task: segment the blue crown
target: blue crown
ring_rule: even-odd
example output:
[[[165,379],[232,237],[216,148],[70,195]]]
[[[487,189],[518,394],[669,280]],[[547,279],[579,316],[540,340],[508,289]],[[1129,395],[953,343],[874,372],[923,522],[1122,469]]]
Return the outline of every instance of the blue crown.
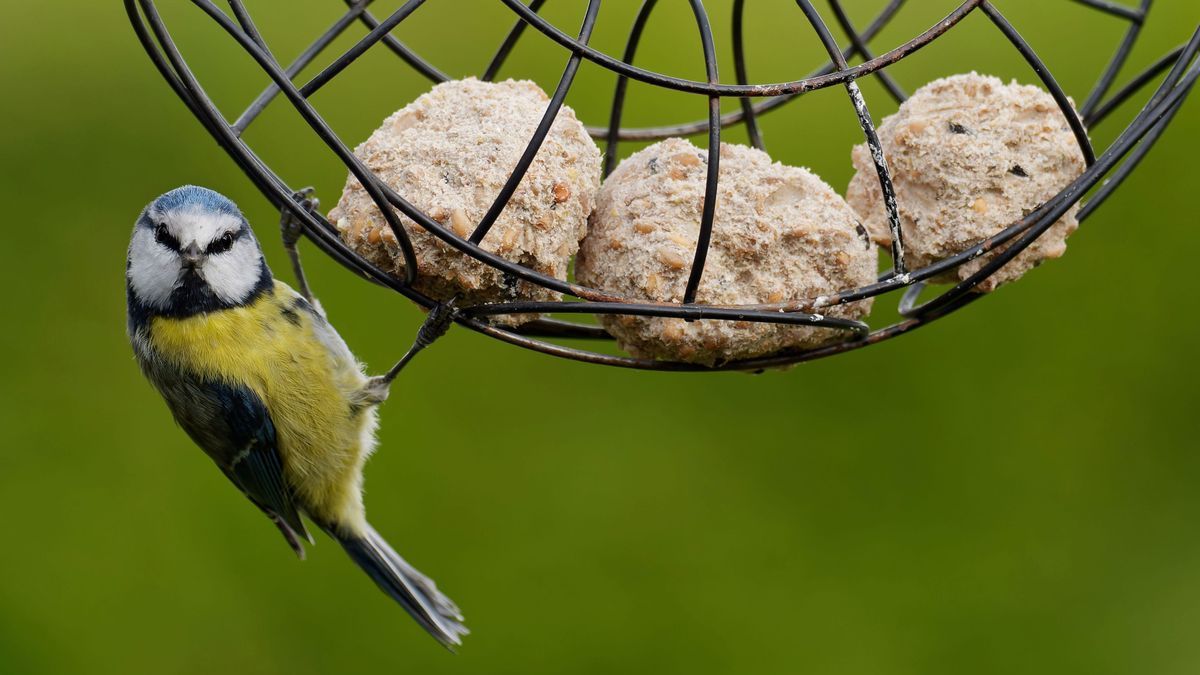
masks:
[[[152,204],[152,208],[160,212],[168,212],[183,209],[198,208],[204,211],[231,215],[241,218],[241,213],[237,206],[230,200],[219,193],[207,188],[191,185],[187,185],[172,190],[158,197]]]

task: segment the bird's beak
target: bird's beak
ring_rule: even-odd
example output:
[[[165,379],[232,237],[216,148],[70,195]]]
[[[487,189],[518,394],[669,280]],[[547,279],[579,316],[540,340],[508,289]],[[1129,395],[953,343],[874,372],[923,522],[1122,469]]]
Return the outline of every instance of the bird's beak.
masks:
[[[186,248],[181,251],[181,255],[184,265],[189,269],[197,269],[204,260],[204,255],[197,243],[193,241]]]

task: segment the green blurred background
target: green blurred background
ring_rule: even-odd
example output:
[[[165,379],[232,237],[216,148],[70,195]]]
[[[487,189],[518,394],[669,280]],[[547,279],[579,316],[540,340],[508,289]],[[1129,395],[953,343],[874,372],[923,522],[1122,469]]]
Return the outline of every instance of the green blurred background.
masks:
[[[464,607],[473,632],[457,657],[443,652],[324,538],[303,564],[175,425],[133,362],[124,333],[123,261],[128,233],[143,203],[179,183],[204,184],[232,196],[257,226],[276,271],[286,271],[270,207],[176,100],[134,39],[120,2],[6,3],[0,23],[0,190],[8,218],[0,253],[6,329],[1,333],[0,433],[0,673],[760,673],[1194,673],[1200,670],[1200,509],[1194,306],[1189,289],[1200,228],[1194,205],[1200,105],[1193,99],[1128,185],[1071,239],[1069,253],[942,323],[870,349],[765,375],[641,373],[559,361],[457,330],[412,364],[383,410],[382,447],[368,469],[368,505],[376,527]],[[1069,1],[1005,0],[999,4],[1080,101],[1126,26]],[[307,259],[314,286],[345,338],[376,372],[402,353],[421,317],[408,303],[311,253]],[[849,149],[861,139],[843,89],[814,93],[762,120],[768,148],[779,161],[810,166],[840,190],[850,178]],[[480,72],[513,19],[498,2],[440,0],[421,7],[395,34],[455,77]],[[313,101],[351,145],[430,84],[377,49]],[[161,10],[212,95],[232,118],[266,80],[190,2],[163,0]],[[1031,82],[1034,76],[982,15],[973,15],[947,37],[891,70],[910,91],[934,77],[972,69]],[[749,3],[750,70],[756,81],[793,80],[824,59],[820,47],[792,2]],[[332,206],[345,174],[285,105],[275,105],[246,138],[293,185],[313,184]],[[684,77],[703,78],[698,39],[685,2],[662,2],[637,63]],[[273,0],[248,3],[276,54],[288,60],[341,11],[333,0]],[[1189,37],[1200,10],[1191,0],[1160,0],[1125,77]],[[628,121],[637,125],[697,119],[705,101],[634,84]],[[531,30],[503,72],[554,87],[567,55]],[[590,123],[603,123],[614,77],[585,62],[568,102]],[[875,43],[882,51],[928,27],[956,3],[911,2]],[[593,43],[619,55],[636,3],[606,2]],[[731,81],[728,2],[709,2],[726,80]],[[545,14],[570,33],[577,29],[585,3],[554,1]],[[876,119],[895,110],[876,82],[863,82]],[[1093,132],[1106,145],[1133,112],[1129,109]],[[883,2],[847,2],[860,26]],[[876,323],[894,316],[892,295],[877,304]],[[364,33],[358,25],[334,47],[342,50]],[[380,0],[375,12],[384,16],[400,3]]]

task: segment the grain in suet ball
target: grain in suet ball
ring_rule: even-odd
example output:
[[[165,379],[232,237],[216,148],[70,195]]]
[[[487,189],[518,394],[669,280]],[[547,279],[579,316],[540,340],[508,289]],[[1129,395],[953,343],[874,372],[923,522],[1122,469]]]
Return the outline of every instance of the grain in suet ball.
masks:
[[[532,81],[484,82],[472,79],[442,83],[389,117],[354,153],[396,192],[461,238],[468,239],[515,168],[547,107],[549,97]],[[600,181],[600,152],[570,107],[562,106],[536,157],[506,206],[480,245],[483,249],[547,275],[566,280],[569,264],[584,234]],[[414,246],[418,270],[417,289],[441,301],[458,294],[458,306],[522,300],[557,301],[561,294],[505,274],[456,250],[408,218],[399,217]],[[365,258],[398,277],[404,274],[404,259],[398,242],[372,199],[356,178],[350,175],[338,205],[328,214],[344,241]],[[538,317],[529,314],[494,317],[496,323],[516,325]]]
[[[722,144],[715,218],[707,260],[696,298],[697,303],[719,305],[761,304],[808,299],[868,284],[876,278],[878,253],[847,204],[832,188],[806,169],[774,163],[766,153],[746,146]],[[624,160],[604,183],[576,262],[576,276],[580,282],[630,299],[677,303],[682,301],[699,234],[707,168],[707,152],[682,139],[668,139],[643,149]],[[782,350],[813,347],[851,336],[843,330],[743,321],[698,320],[602,314],[600,320],[623,348],[637,357],[689,362],[709,365],[771,354]],[[820,309],[830,317],[860,319],[869,312],[871,300]]]
[[[1052,96],[1036,86],[1003,83],[999,78],[972,73],[936,80],[920,88],[878,127],[878,133],[895,187],[907,266],[914,270],[960,252],[1016,222],[1055,195],[1083,171],[1084,159],[1066,119]],[[877,174],[867,145],[855,146],[851,158],[857,171],[848,188],[847,198],[879,245],[890,246],[891,237]],[[1067,236],[1078,228],[1076,205],[1018,256],[976,287],[984,293],[1015,279],[1044,260],[1064,255]],[[994,251],[933,279],[941,283],[953,283],[971,276],[996,255]]]

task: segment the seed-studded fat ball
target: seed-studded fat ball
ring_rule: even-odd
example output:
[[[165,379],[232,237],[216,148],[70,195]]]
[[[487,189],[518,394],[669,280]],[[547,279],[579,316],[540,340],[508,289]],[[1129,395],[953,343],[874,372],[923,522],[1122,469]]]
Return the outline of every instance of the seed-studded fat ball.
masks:
[[[998,78],[971,73],[936,80],[920,88],[878,127],[878,133],[895,187],[905,247],[905,261],[910,269],[920,268],[965,249],[1011,225],[1056,194],[1083,171],[1084,161],[1075,138],[1056,101],[1039,87],[1002,82]],[[867,145],[855,146],[852,157],[856,171],[846,196],[880,246],[890,245],[891,237],[877,174]],[[1075,206],[1018,256],[976,287],[984,293],[1015,279],[1044,260],[1061,256],[1066,250],[1065,238],[1078,228]],[[997,254],[991,252],[933,280],[950,283],[967,278]]]
[[[808,170],[774,163],[766,153],[745,146],[722,144],[719,183],[711,243],[696,300],[701,304],[726,305],[762,304],[807,299],[865,285],[876,279],[878,253],[849,207],[835,191]],[[699,235],[708,153],[681,139],[668,139],[639,151],[622,162],[603,184],[575,265],[579,282],[631,299],[681,303]],[[675,318],[602,315],[602,323],[625,350],[638,357],[690,362],[708,365],[766,355],[788,349],[812,347],[850,336],[843,330],[740,321],[700,320],[689,323]],[[821,309],[827,316],[859,320],[869,312],[870,300]]]
[[[370,169],[399,194],[463,240],[469,237],[496,197],[524,151],[548,105],[547,95],[530,81],[484,82],[472,79],[442,83],[392,115],[354,152]],[[600,152],[572,110],[563,106],[522,181],[481,244],[483,249],[552,277],[565,280],[571,258],[582,240],[600,181]],[[459,306],[520,300],[554,301],[560,294],[514,278],[459,252],[408,218],[399,217],[415,248],[418,271],[416,289],[442,301],[459,293]],[[328,214],[344,241],[368,260],[397,276],[404,275],[404,258],[398,243],[378,208],[357,179],[350,175],[338,205]],[[536,315],[497,316],[495,322],[514,325],[533,319]]]

